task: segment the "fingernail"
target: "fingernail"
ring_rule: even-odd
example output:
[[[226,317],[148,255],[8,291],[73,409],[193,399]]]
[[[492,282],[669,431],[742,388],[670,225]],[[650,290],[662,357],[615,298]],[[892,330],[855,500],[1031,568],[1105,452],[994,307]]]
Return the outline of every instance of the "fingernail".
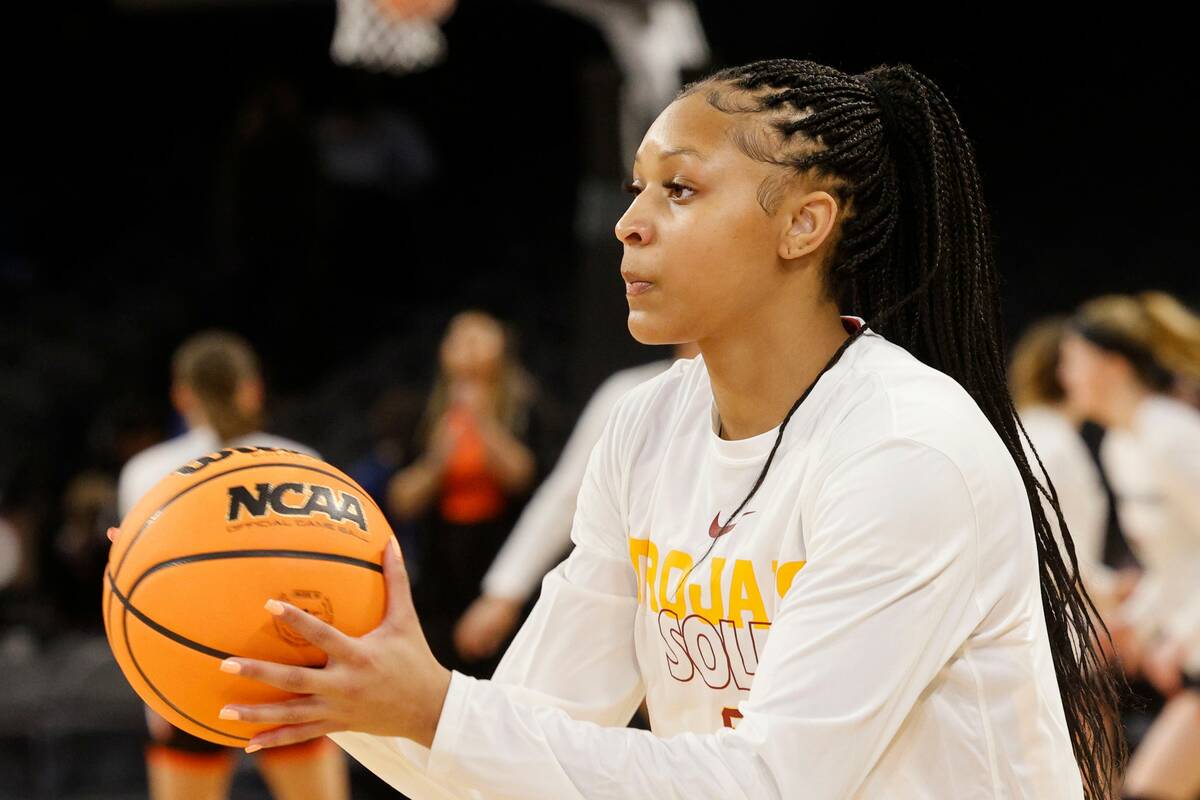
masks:
[[[249,754],[257,751],[263,748],[262,746],[257,744],[252,744],[245,747],[245,752]]]
[[[219,713],[219,718],[225,720],[240,720],[240,714],[235,710],[227,706],[222,708]]]
[[[116,535],[119,529],[114,527],[109,527],[106,532],[107,538],[112,542],[116,542]]]
[[[237,662],[231,659],[227,659],[222,661],[219,668],[223,672],[233,674],[237,674],[241,672],[241,665]]]
[[[277,616],[283,614],[284,610],[283,604],[273,598],[266,601],[264,608],[271,614]]]

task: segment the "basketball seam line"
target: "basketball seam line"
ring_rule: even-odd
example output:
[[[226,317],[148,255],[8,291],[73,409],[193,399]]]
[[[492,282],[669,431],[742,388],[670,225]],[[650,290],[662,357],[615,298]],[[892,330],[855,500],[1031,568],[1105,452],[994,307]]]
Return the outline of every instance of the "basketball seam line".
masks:
[[[330,561],[382,572],[382,567],[372,562],[347,556],[306,551],[274,549],[219,551],[191,555],[163,561],[146,569],[130,588],[128,596],[119,591],[114,574],[108,574],[111,592],[127,610],[149,627],[170,639],[193,650],[221,659],[230,658],[233,654],[199,643],[162,625],[146,615],[132,603],[133,594],[142,581],[156,571],[188,563],[243,558],[262,558],[275,557]]]
[[[249,741],[248,738],[217,729],[196,719],[182,710],[163,694],[145,673],[133,652],[132,644],[128,634],[127,614],[131,612],[150,629],[188,648],[223,660],[232,655],[189,639],[168,629],[147,616],[133,605],[131,599],[122,594],[116,585],[115,574],[110,572],[107,577],[112,595],[118,598],[124,611],[122,622],[124,644],[132,662],[145,683],[156,695],[181,716],[207,730],[240,741]],[[141,574],[130,590],[130,596],[143,579],[151,572],[184,563],[225,558],[248,557],[287,557],[334,561],[382,572],[382,567],[372,562],[336,554],[316,553],[309,551],[271,550],[243,550],[239,551],[218,551],[167,560],[154,565]]]
[[[249,738],[223,731],[199,721],[181,709],[160,691],[145,673],[133,651],[132,644],[128,634],[128,612],[134,608],[122,599],[122,634],[127,652],[136,670],[146,684],[161,700],[182,717],[206,730],[238,741],[247,742]],[[122,597],[116,589],[115,580],[110,572],[108,576],[111,584],[110,588],[117,596]]]

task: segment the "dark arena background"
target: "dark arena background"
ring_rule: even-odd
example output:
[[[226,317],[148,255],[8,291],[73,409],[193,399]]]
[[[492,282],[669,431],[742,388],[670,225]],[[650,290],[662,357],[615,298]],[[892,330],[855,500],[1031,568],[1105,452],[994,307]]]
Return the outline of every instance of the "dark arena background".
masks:
[[[242,335],[257,351],[266,387],[265,430],[304,442],[385,498],[390,475],[406,465],[438,362],[439,342],[452,316],[465,309],[482,309],[507,324],[515,353],[539,389],[538,476],[546,476],[589,395],[613,371],[667,356],[629,336],[614,225],[630,199],[620,188],[644,130],[682,83],[716,68],[766,57],[804,57],[856,73],[880,63],[907,62],[940,83],[974,141],[992,221],[1010,342],[1040,317],[1068,313],[1097,295],[1162,290],[1194,309],[1200,304],[1196,101],[1200,85],[1190,48],[1131,30],[1053,30],[1023,22],[953,21],[919,10],[897,25],[787,3],[461,0],[438,23],[431,63],[403,68],[337,62],[330,53],[339,11],[333,0],[122,0],[118,2],[31,4],[7,26],[0,158],[0,733],[0,798],[130,798],[147,796],[146,716],[109,654],[98,606],[109,526],[120,524],[116,481],[133,455],[186,429],[171,402],[172,354],[189,335],[216,327]],[[1163,703],[1144,682],[1124,719],[1133,746]],[[240,757],[229,792],[240,799],[271,796],[251,757]],[[353,797],[395,797],[383,783],[351,761]],[[420,533],[399,521],[395,527],[421,580]],[[639,40],[613,19],[659,24]],[[676,30],[663,21],[661,5],[697,24]]]

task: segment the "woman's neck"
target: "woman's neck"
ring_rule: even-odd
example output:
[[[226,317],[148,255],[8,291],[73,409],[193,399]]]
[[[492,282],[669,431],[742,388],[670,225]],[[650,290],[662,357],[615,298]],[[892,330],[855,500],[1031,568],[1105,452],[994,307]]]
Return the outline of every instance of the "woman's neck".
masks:
[[[194,431],[201,428],[211,427],[206,414],[199,410],[195,410],[184,414],[183,413],[184,423],[188,431]]]
[[[721,422],[722,438],[733,440],[746,438],[766,432],[779,425],[791,407],[815,379],[848,335],[835,307],[828,303],[806,315],[794,313],[782,320],[766,315],[749,320],[735,333],[699,342]]]

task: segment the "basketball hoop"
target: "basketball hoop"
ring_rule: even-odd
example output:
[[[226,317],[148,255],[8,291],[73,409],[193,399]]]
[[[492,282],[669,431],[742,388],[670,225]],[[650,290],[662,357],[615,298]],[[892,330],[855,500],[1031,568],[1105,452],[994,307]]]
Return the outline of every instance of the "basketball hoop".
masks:
[[[331,47],[331,55],[335,63],[381,72],[404,74],[428,68],[440,62],[444,56],[446,43],[435,17],[401,14],[392,9],[397,0],[337,0],[337,20]],[[454,4],[441,3],[433,5],[450,6]]]

